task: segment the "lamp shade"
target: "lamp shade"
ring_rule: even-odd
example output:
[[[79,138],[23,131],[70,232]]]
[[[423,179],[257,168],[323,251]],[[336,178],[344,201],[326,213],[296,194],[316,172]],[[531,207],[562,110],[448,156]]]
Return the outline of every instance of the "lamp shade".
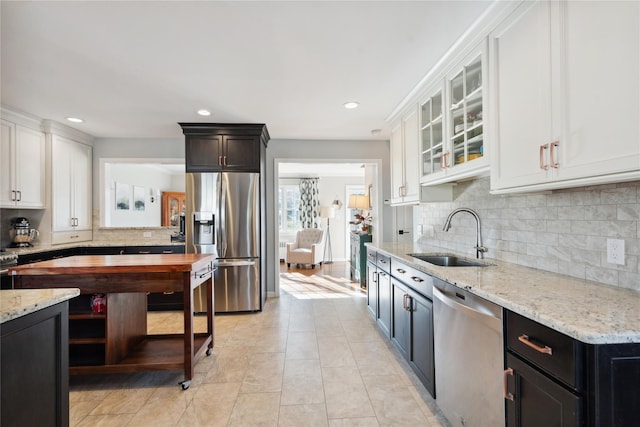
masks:
[[[365,210],[370,209],[368,196],[362,195],[350,195],[348,207],[352,209],[358,209]]]
[[[334,218],[335,216],[335,209],[332,207],[321,207],[320,213],[320,217],[323,218]]]

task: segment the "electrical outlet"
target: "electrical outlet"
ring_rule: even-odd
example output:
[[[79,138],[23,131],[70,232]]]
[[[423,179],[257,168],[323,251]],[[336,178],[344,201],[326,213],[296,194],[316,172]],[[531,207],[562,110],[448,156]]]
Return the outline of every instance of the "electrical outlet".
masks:
[[[607,262],[612,264],[623,265],[625,264],[625,241],[621,239],[607,239]]]
[[[151,238],[152,236],[152,232],[148,231],[144,232],[143,233],[143,237],[146,238]]]

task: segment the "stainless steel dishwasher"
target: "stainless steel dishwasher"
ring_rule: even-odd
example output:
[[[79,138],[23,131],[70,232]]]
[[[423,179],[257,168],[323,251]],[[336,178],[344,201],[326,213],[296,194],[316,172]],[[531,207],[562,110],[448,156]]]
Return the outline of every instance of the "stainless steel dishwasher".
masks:
[[[436,401],[441,410],[453,426],[478,427],[499,427],[505,425],[505,409],[503,393],[503,340],[502,307],[488,301],[441,280],[435,280],[433,289],[434,315],[434,345],[435,355]]]

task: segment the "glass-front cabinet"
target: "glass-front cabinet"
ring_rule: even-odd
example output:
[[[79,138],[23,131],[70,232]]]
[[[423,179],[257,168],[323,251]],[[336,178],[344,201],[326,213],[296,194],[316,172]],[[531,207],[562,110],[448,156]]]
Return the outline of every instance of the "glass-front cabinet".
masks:
[[[449,182],[479,174],[488,170],[489,163],[486,154],[484,116],[486,101],[486,82],[488,77],[486,71],[486,39],[465,57],[440,80],[439,85],[434,87],[420,103],[421,144],[421,185],[433,185]]]
[[[443,90],[437,90],[439,91],[421,104],[421,145],[422,167],[422,176],[433,174],[439,172],[443,169],[444,154],[443,125]]]
[[[445,158],[446,166],[451,167],[482,157],[484,152],[483,147],[484,136],[483,131],[483,96],[482,73],[482,59],[479,55],[470,64],[466,65],[452,78],[447,81],[450,95],[449,99],[448,112],[450,119],[448,133],[451,143],[451,153],[450,158]]]

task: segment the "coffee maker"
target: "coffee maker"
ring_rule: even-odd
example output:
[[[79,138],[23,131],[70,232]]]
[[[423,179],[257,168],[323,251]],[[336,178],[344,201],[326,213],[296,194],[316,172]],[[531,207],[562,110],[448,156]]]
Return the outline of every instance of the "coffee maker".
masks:
[[[34,240],[39,236],[38,230],[30,228],[30,224],[27,218],[22,217],[18,217],[13,220],[12,228],[10,229],[9,233],[12,240],[11,247],[29,247],[34,246],[30,243]]]

